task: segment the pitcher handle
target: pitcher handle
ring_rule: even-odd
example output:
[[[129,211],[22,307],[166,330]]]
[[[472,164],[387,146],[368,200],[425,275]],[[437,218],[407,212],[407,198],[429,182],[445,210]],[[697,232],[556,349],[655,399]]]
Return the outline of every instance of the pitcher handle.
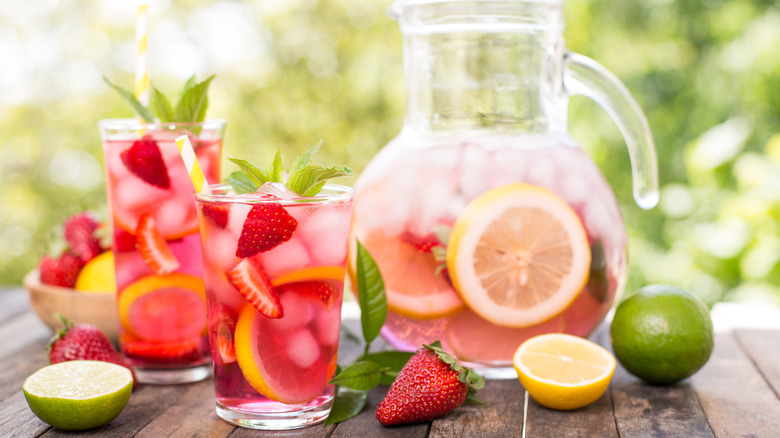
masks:
[[[643,209],[653,208],[659,201],[657,158],[654,144],[647,120],[637,103],[617,77],[595,61],[585,56],[574,53],[565,53],[564,58],[563,81],[565,91],[570,95],[581,95],[591,98],[609,114],[618,127],[626,142],[632,166],[633,184],[633,193],[636,203]]]

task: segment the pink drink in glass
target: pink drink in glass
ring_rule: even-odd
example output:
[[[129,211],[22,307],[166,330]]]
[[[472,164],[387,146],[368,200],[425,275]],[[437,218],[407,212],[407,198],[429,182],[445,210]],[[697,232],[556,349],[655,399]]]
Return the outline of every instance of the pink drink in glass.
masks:
[[[245,427],[261,429],[290,429],[323,422],[330,412],[335,386],[329,383],[336,369],[342,298],[353,192],[349,187],[328,184],[319,195],[309,198],[285,198],[259,193],[236,195],[226,186],[213,186],[213,195],[195,194],[200,214],[206,296],[208,300],[209,332],[218,415],[229,422]],[[285,230],[284,237],[276,239],[267,236]]]
[[[174,139],[181,135],[188,135],[206,177],[214,182],[220,178],[221,152],[225,122],[221,120],[184,124],[145,124],[131,118],[99,121],[104,153],[108,202],[112,223],[120,325],[120,347],[136,370],[139,381],[146,383],[175,383],[196,381],[208,377],[210,369],[206,327],[206,303],[203,283],[197,210],[192,199],[192,183]]]

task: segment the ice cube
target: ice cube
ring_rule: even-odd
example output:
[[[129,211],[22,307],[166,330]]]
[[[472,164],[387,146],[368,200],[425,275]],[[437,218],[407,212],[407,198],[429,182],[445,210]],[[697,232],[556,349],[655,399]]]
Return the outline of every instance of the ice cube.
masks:
[[[319,265],[341,265],[346,258],[349,225],[351,216],[348,205],[326,205],[314,210],[304,222],[300,222],[297,230],[298,236],[305,244],[315,263]]]
[[[293,332],[287,337],[286,346],[287,344],[287,353],[290,359],[300,368],[307,368],[315,363],[320,354],[320,347],[312,333],[308,329],[304,328]]]
[[[284,273],[310,266],[311,258],[306,248],[294,234],[292,239],[283,243],[271,250],[259,254],[259,258],[268,275],[273,278],[278,276]]]
[[[314,313],[309,301],[303,298],[297,293],[293,291],[282,292],[280,299],[281,304],[284,311],[284,315],[281,319],[269,320],[269,324],[273,326],[274,330],[285,331],[301,328],[308,324],[314,317]]]
[[[556,164],[549,156],[540,156],[531,162],[528,171],[527,178],[528,182],[553,190],[556,177]]]
[[[584,202],[588,196],[588,186],[582,177],[576,174],[569,174],[559,178],[558,191],[569,204],[578,204]]]
[[[235,254],[236,254],[238,238],[232,234],[229,230],[224,230],[214,227],[210,227],[208,233],[203,251],[208,262],[216,266],[225,271],[230,271],[239,261]]]
[[[339,315],[335,315],[331,312],[320,312],[317,316],[316,320],[317,338],[322,346],[328,346],[335,345],[339,338],[340,324],[340,319]]]
[[[276,196],[280,198],[287,199],[292,198],[299,197],[299,195],[288,188],[285,184],[278,182],[268,182],[262,185],[255,193],[261,195],[268,194]]]
[[[229,204],[229,218],[227,228],[233,235],[236,243],[241,233],[248,214],[253,205],[238,202]]]

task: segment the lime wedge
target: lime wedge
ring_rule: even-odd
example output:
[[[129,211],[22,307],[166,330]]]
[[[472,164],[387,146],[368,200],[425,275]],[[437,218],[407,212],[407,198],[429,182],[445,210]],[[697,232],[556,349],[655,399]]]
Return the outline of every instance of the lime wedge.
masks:
[[[27,378],[23,386],[23,391],[28,404],[35,415],[43,421],[61,430],[85,430],[101,426],[115,419],[125,407],[131,394],[133,383],[132,374],[127,368],[107,362],[75,360],[43,367]]]

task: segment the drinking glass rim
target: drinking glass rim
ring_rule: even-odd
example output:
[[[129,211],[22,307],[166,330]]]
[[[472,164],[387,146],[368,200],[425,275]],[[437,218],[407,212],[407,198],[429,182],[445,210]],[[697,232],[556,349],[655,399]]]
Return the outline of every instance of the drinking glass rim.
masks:
[[[256,198],[243,195],[234,195],[230,196],[213,193],[220,191],[228,191],[232,189],[231,185],[224,183],[219,184],[209,184],[212,194],[194,192],[195,200],[200,203],[217,204],[232,203],[255,204],[305,205],[310,204],[342,203],[353,199],[355,192],[353,188],[348,186],[337,184],[325,184],[322,190],[319,194],[312,197],[274,198]],[[332,191],[333,193],[322,194],[326,191]]]
[[[223,128],[226,124],[228,120],[220,118],[208,119],[201,122],[148,122],[135,118],[112,118],[110,119],[103,119],[98,121],[98,125],[100,129],[120,130],[173,130],[190,127],[213,128]]]

